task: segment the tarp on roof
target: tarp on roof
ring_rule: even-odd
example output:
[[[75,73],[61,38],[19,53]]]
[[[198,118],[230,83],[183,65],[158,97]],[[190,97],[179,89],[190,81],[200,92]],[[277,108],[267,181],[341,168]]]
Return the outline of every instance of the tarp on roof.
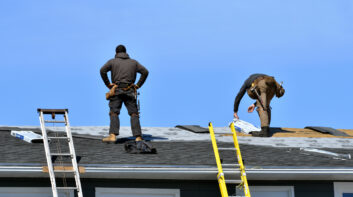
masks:
[[[322,127],[312,126],[308,126],[304,128],[307,129],[311,129],[322,133],[329,134],[336,136],[349,136],[349,135],[343,132],[337,130],[330,127]]]

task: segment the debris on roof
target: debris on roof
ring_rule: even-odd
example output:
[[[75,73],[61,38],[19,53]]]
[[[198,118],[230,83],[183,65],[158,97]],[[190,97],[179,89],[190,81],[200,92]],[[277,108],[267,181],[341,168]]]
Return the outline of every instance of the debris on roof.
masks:
[[[312,126],[308,126],[304,128],[306,129],[310,129],[326,134],[330,134],[336,136],[350,136],[345,133],[337,130],[330,127],[322,127]]]
[[[236,119],[233,120],[234,126],[236,131],[241,132],[248,134],[251,132],[256,131],[261,131],[261,129],[256,127],[250,123],[239,119],[234,118]]]
[[[287,138],[294,137],[321,138],[353,138],[353,130],[345,129],[337,129],[335,130],[340,131],[348,135],[346,136],[338,136],[332,135],[328,133],[322,133],[315,131],[311,129],[290,128],[288,128],[280,127],[282,128],[276,127],[271,127],[270,130],[271,137],[285,137]],[[239,133],[236,135],[241,136],[250,136],[250,135],[243,133]]]
[[[11,131],[11,135],[21,140],[25,141],[29,143],[43,143],[43,139],[42,136],[31,131]]]
[[[335,159],[342,159],[344,160],[351,159],[351,154],[344,154],[336,153],[328,151],[312,148],[300,148],[301,152],[302,151],[308,152],[315,153],[322,155],[326,155],[331,156]]]
[[[190,131],[196,133],[209,133],[209,132],[208,128],[201,127],[198,125],[178,125],[174,127]]]

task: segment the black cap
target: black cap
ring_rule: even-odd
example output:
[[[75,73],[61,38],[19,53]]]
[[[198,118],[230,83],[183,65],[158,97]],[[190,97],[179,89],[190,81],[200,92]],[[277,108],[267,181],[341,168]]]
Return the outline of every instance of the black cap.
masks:
[[[124,45],[118,45],[116,48],[116,53],[121,53],[122,52],[126,53],[126,49]]]

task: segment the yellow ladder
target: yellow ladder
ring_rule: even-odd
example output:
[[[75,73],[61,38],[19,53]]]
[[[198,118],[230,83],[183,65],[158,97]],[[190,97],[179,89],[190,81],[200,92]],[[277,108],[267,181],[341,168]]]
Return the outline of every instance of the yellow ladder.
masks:
[[[236,133],[233,121],[230,126],[233,138],[234,144],[234,148],[218,148],[215,135],[212,124],[210,121],[209,125],[209,129],[213,147],[218,170],[218,172],[217,177],[220,189],[221,195],[223,197],[229,197],[226,185],[226,183],[228,183],[232,184],[236,183],[240,184],[238,186],[242,187],[243,191],[244,191],[245,197],[251,197],[245,170],[245,165],[244,167],[243,162],[240,150]],[[219,150],[235,150],[237,156],[238,164],[222,164],[220,158],[219,154]],[[234,166],[239,166],[240,173],[241,177],[241,180],[225,180],[225,177],[223,171],[222,165],[225,166],[231,165]]]

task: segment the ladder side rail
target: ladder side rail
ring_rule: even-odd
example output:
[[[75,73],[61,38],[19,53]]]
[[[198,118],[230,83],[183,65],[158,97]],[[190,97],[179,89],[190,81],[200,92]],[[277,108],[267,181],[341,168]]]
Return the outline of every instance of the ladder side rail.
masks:
[[[58,194],[56,184],[55,176],[52,162],[51,158],[49,145],[47,133],[45,127],[44,116],[42,111],[40,111],[40,118],[39,116],[40,121],[43,138],[43,142],[45,150],[46,160],[47,160],[48,170],[52,187],[53,197],[58,197]]]
[[[247,197],[251,197],[249,188],[246,175],[245,167],[243,163],[243,162],[239,145],[236,132],[233,121],[230,126],[233,135],[234,145],[236,149],[237,157],[239,165],[240,165],[241,177],[243,184],[245,195]]]
[[[209,130],[213,147],[214,152],[217,165],[218,171],[217,178],[219,185],[222,197],[228,197],[228,193],[226,185],[223,171],[220,159],[219,153],[215,136],[212,124],[210,121],[209,126]]]
[[[74,148],[73,139],[71,131],[70,126],[68,115],[68,113],[66,110],[64,115],[65,121],[65,128],[67,135],[67,136],[69,139],[69,146],[70,152],[72,155],[71,159],[73,167],[73,168],[75,171],[75,179],[76,185],[78,189],[78,197],[83,197],[81,184],[80,180],[80,176],[77,162],[76,157],[75,149]]]

